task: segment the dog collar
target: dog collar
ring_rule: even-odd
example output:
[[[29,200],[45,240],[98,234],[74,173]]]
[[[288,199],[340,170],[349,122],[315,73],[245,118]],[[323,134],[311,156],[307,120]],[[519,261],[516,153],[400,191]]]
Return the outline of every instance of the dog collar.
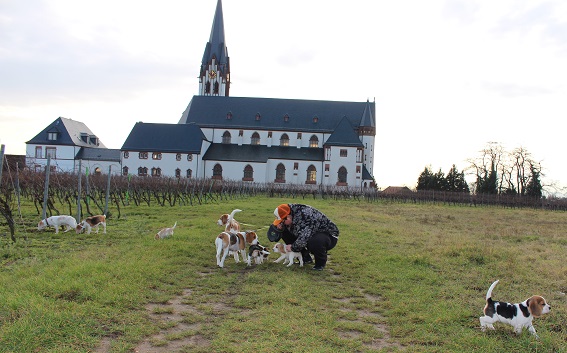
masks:
[[[48,222],[48,218],[46,218],[45,221],[46,225],[49,226]]]

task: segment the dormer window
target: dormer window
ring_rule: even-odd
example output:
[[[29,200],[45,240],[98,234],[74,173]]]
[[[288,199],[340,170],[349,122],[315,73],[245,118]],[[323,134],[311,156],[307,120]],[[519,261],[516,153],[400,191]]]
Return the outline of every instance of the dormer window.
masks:
[[[313,119],[313,123],[318,123],[319,118],[317,117],[319,116],[314,116]]]
[[[285,114],[283,118],[284,122],[288,122],[289,120],[289,115],[287,114]]]
[[[58,138],[58,132],[54,131],[56,132],[48,132],[47,140],[48,139],[50,141],[56,141]]]
[[[92,135],[89,138],[89,144],[96,145],[98,145],[98,138],[96,136]]]
[[[85,143],[88,143],[88,135],[85,133],[81,133],[80,136],[81,141]]]
[[[261,116],[259,112],[257,114],[256,112],[255,119],[257,121],[261,120]]]
[[[227,121],[228,120],[232,120],[233,115],[232,112],[229,111],[226,116]]]

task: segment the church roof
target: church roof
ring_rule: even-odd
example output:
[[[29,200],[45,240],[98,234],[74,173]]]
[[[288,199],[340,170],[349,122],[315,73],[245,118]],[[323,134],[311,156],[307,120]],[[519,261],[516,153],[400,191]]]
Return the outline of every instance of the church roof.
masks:
[[[369,113],[374,117],[375,104],[366,102],[327,101],[313,100],[265,98],[214,96],[194,96],[179,120],[179,124],[195,123],[201,127],[212,128],[278,130],[331,133],[345,116],[353,127],[359,127],[363,117]]]
[[[325,142],[325,146],[333,146],[360,147],[364,147],[358,136],[355,132],[352,126],[347,118],[343,116],[343,118],[336,127],[331,135]]]
[[[246,145],[224,144],[212,144],[203,156],[203,160],[233,161],[254,162],[266,163],[269,159],[290,160],[299,160],[322,161],[324,157],[324,153],[322,148],[300,148],[289,146],[273,146],[269,147],[264,145]]]
[[[218,0],[210,36],[209,40],[206,45],[202,60],[202,70],[206,67],[213,57],[215,57],[221,71],[225,72],[228,68],[229,61],[227,48],[225,42],[224,24],[222,6],[221,0]]]
[[[101,148],[106,148],[102,143],[84,123],[61,117],[59,117],[38,134],[30,140],[25,143],[29,144],[60,145],[86,147]],[[57,133],[57,140],[49,140],[49,133]]]
[[[121,150],[138,151],[157,151],[167,153],[187,153],[200,154],[202,143],[205,137],[200,128],[193,124],[172,124],[150,123],[137,122],[124,143]]]

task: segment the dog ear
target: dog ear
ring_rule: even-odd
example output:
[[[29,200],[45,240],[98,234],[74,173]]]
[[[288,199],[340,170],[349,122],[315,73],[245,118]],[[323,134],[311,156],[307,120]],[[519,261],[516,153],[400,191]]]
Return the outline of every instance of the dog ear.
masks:
[[[542,315],[543,306],[545,305],[543,298],[536,296],[534,296],[527,300],[527,305],[530,312],[534,317],[538,317]]]

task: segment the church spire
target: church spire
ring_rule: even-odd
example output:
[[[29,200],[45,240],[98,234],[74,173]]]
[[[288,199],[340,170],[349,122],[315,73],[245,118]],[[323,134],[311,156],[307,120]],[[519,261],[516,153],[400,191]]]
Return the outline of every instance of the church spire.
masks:
[[[229,96],[230,78],[230,69],[228,51],[225,43],[224,24],[222,6],[221,0],[218,0],[210,36],[209,40],[206,45],[202,60],[199,79],[199,89],[200,95]]]

